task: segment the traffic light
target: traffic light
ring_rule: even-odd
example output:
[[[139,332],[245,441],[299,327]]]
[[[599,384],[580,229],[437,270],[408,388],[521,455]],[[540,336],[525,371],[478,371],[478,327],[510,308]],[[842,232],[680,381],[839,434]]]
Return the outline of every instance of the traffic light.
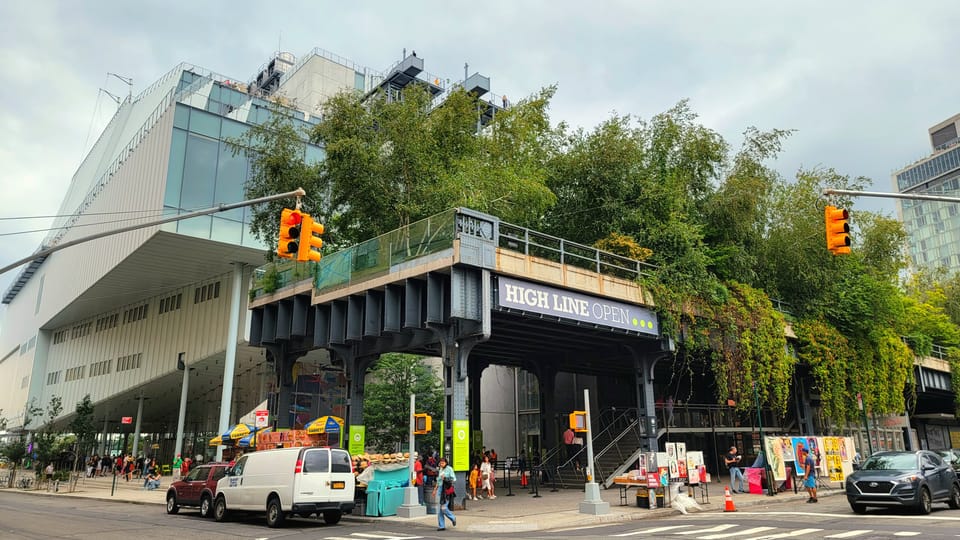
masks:
[[[432,428],[432,417],[425,413],[414,414],[414,434],[419,435],[428,434]]]
[[[586,417],[586,411],[574,411],[569,414],[569,425],[570,429],[576,432],[587,432]]]
[[[826,241],[828,250],[835,255],[846,254],[850,253],[850,238],[849,234],[850,230],[848,222],[849,215],[847,210],[838,208],[831,206],[826,206],[825,214]]]
[[[322,256],[320,252],[323,242],[319,235],[324,234],[324,225],[315,221],[308,215],[304,213],[302,223],[297,256],[297,260],[302,262],[309,261],[319,262]]]
[[[281,214],[277,252],[278,256],[291,259],[298,256],[300,238],[301,234],[301,226],[304,216],[301,212],[291,209],[283,209]]]

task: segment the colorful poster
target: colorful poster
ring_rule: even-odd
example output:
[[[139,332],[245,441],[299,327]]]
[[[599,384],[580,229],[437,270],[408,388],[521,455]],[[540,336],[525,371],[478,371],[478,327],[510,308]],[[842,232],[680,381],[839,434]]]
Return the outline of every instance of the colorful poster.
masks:
[[[818,476],[822,476],[827,475],[827,467],[822,450],[824,446],[824,437],[808,437],[808,447],[814,459]]]
[[[641,477],[646,477],[648,469],[647,460],[647,455],[644,453],[640,453],[638,460],[638,470]]]
[[[667,459],[667,463],[670,479],[680,479],[677,450],[677,443],[666,443]]]
[[[689,484],[695,485],[700,483],[700,476],[699,474],[700,468],[703,464],[703,455],[702,451],[690,451],[686,453],[686,460],[688,480]]]
[[[779,441],[784,462],[791,462],[796,460],[794,450],[791,444],[791,438],[787,437],[780,437]]]
[[[840,455],[836,454],[834,455],[826,455],[827,472],[830,482],[843,482],[845,478],[841,459]]]
[[[351,425],[349,428],[349,434],[348,451],[352,456],[363,454],[365,445],[365,425]]]
[[[470,469],[470,456],[469,452],[470,446],[470,433],[468,420],[453,420],[452,427],[452,437],[453,467],[455,471],[466,471]]]
[[[677,455],[677,460],[681,462],[686,462],[686,453],[687,455],[686,444],[683,442],[676,443]]]
[[[807,438],[803,437],[792,437],[791,440],[791,445],[795,457],[794,459],[797,463],[796,470],[802,469],[801,456],[802,451],[807,448]]]
[[[769,464],[773,473],[775,481],[783,481],[786,477],[780,437],[764,437],[764,454],[767,458]]]

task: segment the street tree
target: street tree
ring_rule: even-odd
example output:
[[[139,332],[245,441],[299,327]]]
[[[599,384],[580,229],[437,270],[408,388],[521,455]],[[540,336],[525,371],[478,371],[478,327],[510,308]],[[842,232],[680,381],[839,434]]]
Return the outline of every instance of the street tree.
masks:
[[[76,404],[75,409],[75,415],[70,424],[70,428],[75,438],[73,471],[77,471],[80,458],[89,454],[95,442],[97,430],[93,420],[94,408],[90,395],[86,394],[83,399]],[[78,476],[73,479],[72,485],[75,486]]]
[[[416,395],[416,408],[418,413],[426,413],[435,418],[440,418],[443,412],[443,393],[439,378],[424,362],[422,357],[414,355],[395,353],[382,354],[375,366],[369,373],[364,394],[364,419],[371,445],[379,451],[395,451],[408,442],[409,424],[409,401],[411,393]]]

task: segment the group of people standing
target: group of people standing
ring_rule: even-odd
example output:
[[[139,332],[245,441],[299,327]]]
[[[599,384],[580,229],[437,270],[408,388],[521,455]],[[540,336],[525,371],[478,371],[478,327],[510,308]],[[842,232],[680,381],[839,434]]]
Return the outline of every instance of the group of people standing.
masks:
[[[818,503],[816,481],[817,475],[816,462],[810,450],[799,445],[797,459],[798,469],[802,467],[803,474],[802,479],[803,485],[809,496],[807,503]],[[732,446],[724,456],[724,463],[730,472],[730,488],[733,493],[746,493],[744,485],[744,476],[740,464],[742,457],[739,453],[736,446]]]

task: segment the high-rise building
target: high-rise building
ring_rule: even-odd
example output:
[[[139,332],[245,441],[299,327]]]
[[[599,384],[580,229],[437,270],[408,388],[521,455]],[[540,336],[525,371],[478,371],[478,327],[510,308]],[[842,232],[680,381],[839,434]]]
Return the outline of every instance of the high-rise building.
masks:
[[[898,212],[908,235],[908,247],[911,263],[914,268],[931,267],[943,267],[953,272],[960,267],[960,206],[955,203],[898,199]],[[930,128],[929,135],[933,151],[931,155],[895,172],[893,176],[894,189],[901,193],[957,196],[960,190],[960,113]]]
[[[68,420],[76,403],[89,394],[95,406],[95,419],[105,434],[134,430],[121,424],[121,417],[136,417],[139,431],[169,434],[176,430],[183,374],[177,364],[188,368],[187,439],[196,443],[217,430],[226,361],[236,358],[231,420],[258,407],[272,392],[275,374],[262,348],[249,346],[243,334],[248,325],[246,304],[251,270],[262,263],[268,247],[250,234],[251,208],[247,207],[136,230],[63,249],[25,265],[2,298],[3,310],[0,337],[0,410],[13,430],[21,428],[28,403],[44,407],[54,395],[63,399],[64,410],[57,423]],[[412,53],[384,72],[369,69],[317,48],[298,60],[288,53],[278,53],[247,82],[186,64],[177,65],[138,95],[126,98],[74,175],[61,204],[57,221],[42,246],[52,246],[123,226],[243,200],[250,164],[244,152],[235,153],[228,141],[269,118],[279,103],[294,123],[307,129],[318,122],[322,102],[339,91],[356,90],[366,94],[382,89],[389,95],[409,84],[422,84],[439,99],[453,86],[423,71],[423,60]],[[304,141],[302,150],[307,163],[324,159],[324,149]],[[471,89],[492,103],[497,100],[485,88],[474,88],[476,80],[490,82],[485,77],[471,76]],[[235,350],[228,337],[232,319],[240,328]],[[326,353],[314,350],[305,360],[320,365]],[[295,402],[296,406],[315,413],[319,404]]]

